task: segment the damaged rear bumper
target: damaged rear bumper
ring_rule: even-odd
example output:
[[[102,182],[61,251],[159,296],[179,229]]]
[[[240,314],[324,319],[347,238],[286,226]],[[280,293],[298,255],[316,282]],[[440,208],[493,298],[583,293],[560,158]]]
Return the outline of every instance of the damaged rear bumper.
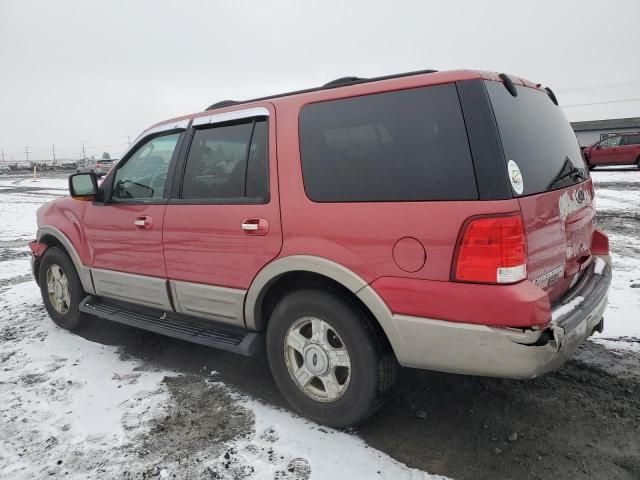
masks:
[[[607,296],[612,277],[609,257],[601,257],[587,269],[581,279],[552,311],[552,319],[548,328],[541,330],[528,330],[504,328],[459,323],[399,315],[394,315],[394,322],[402,344],[402,349],[394,348],[400,364],[405,366],[454,373],[510,378],[534,378],[559,367],[569,359],[580,345],[597,330],[601,331],[603,315],[607,305]]]

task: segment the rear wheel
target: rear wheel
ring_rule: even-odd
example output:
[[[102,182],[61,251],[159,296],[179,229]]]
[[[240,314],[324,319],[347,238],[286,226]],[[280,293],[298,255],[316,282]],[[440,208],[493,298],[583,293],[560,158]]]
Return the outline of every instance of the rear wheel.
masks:
[[[83,290],[77,273],[73,264],[65,252],[55,247],[51,247],[44,253],[39,270],[39,283],[46,310],[54,322],[61,327],[70,330],[74,330],[82,327],[88,317],[79,310],[79,305],[85,294]]]
[[[299,412],[315,421],[336,427],[353,425],[366,418],[382,405],[385,393],[390,389],[395,378],[396,368],[395,359],[363,311],[350,300],[328,290],[312,288],[295,291],[287,295],[277,304],[269,321],[267,332],[267,354],[272,373],[279,388],[289,403]]]

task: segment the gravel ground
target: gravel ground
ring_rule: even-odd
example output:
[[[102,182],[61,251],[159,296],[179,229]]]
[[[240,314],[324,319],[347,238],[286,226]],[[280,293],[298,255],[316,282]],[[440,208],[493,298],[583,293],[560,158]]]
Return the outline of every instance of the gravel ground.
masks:
[[[599,226],[611,234],[616,282],[607,316],[604,335],[584,344],[573,360],[558,371],[531,381],[502,380],[402,369],[391,401],[376,415],[356,430],[338,432],[307,422],[288,412],[262,357],[245,358],[99,320],[76,336],[50,326],[27,272],[28,262],[23,241],[30,232],[0,233],[0,271],[12,272],[0,278],[0,397],[13,399],[0,408],[0,475],[9,478],[53,477],[78,478],[263,478],[284,479],[317,478],[434,478],[420,471],[457,479],[564,478],[639,479],[640,473],[640,328],[637,314],[640,310],[640,250],[640,172],[632,169],[612,169],[594,172]],[[86,408],[99,401],[88,414],[121,418],[117,441],[105,436],[90,440],[103,431],[78,432],[75,423],[65,435],[67,407],[82,417],[83,408],[69,405],[75,383],[82,384],[82,372],[90,371],[92,356],[99,356],[107,372],[100,388],[121,391],[122,410],[106,411],[116,398],[88,399]],[[19,180],[0,179],[0,218],[4,209],[3,196],[28,194],[29,202],[46,201],[64,181],[40,187]],[[35,345],[45,348],[61,344],[60,357],[38,364],[23,353]],[[46,414],[55,407],[57,395],[63,403],[59,416]],[[72,353],[75,348],[89,349],[81,355]]]

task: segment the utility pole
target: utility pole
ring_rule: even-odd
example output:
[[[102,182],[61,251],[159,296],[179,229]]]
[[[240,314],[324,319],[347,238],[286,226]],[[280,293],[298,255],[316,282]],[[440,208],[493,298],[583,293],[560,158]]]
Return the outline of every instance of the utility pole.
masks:
[[[5,159],[4,150],[2,149],[0,149],[2,160],[3,165],[5,163]]]
[[[129,146],[131,146],[130,136],[127,136]]]
[[[27,146],[25,146],[25,149],[26,161],[29,162],[29,147]]]
[[[82,154],[83,160],[86,160],[85,147],[85,143],[83,140],[82,145]]]
[[[52,148],[53,164],[55,165],[57,164],[56,160],[55,151],[55,146],[56,145],[52,144]]]

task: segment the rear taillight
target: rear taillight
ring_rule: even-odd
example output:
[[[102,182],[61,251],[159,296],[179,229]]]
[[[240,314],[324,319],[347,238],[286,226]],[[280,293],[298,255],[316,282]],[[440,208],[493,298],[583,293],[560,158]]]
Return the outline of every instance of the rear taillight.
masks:
[[[469,220],[464,227],[457,248],[452,278],[455,281],[486,283],[513,283],[526,279],[526,242],[522,217],[518,214],[490,217],[480,217]]]

